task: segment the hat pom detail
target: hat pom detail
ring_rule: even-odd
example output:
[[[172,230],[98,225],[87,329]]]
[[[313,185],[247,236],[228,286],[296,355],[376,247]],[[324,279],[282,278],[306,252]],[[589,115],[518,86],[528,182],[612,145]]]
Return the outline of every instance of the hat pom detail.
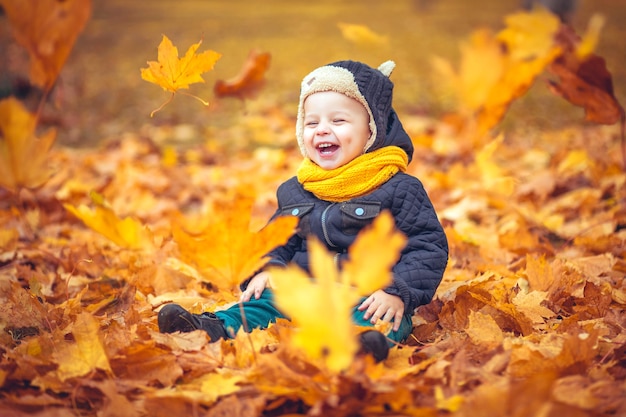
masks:
[[[396,65],[394,61],[388,60],[380,65],[377,69],[387,77],[389,77],[394,69]]]

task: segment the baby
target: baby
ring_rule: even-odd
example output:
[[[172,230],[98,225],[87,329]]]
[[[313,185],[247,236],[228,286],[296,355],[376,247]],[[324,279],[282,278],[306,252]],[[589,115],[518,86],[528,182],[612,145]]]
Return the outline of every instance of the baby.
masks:
[[[393,342],[403,342],[412,331],[412,315],[416,307],[430,302],[442,278],[448,259],[447,239],[429,198],[420,181],[405,172],[413,154],[413,145],[392,106],[393,83],[388,79],[396,64],[389,60],[376,69],[360,62],[340,61],[317,68],[303,79],[296,123],[296,138],[304,158],[295,176],[279,186],[277,193],[278,209],[272,218],[284,215],[299,216],[298,230],[286,244],[271,250],[265,267],[241,285],[240,303],[228,309],[214,313],[192,314],[176,304],[168,304],[157,314],[160,332],[205,330],[213,341],[234,336],[244,323],[244,314],[247,332],[254,328],[265,328],[277,319],[286,317],[274,305],[268,267],[283,267],[292,262],[309,272],[308,239],[313,235],[335,254],[336,265],[340,268],[348,256],[348,249],[360,231],[371,223],[385,209],[395,217],[396,228],[407,236],[407,243],[392,271],[394,280],[389,286],[373,293],[354,306],[353,317],[355,324],[372,327],[379,320],[393,324],[387,336],[373,329],[360,334],[361,352],[370,354],[378,361],[384,360]]]

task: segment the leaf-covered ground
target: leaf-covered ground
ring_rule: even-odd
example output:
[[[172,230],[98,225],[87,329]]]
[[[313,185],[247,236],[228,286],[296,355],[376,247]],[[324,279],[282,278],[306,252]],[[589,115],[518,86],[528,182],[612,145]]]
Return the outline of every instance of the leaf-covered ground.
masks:
[[[426,117],[407,110],[400,115],[417,148],[409,170],[423,181],[445,227],[450,245],[450,263],[434,300],[415,314],[413,334],[406,344],[393,349],[388,360],[378,365],[359,357],[343,372],[330,371],[322,361],[312,360],[291,344],[294,330],[285,320],[265,331],[239,334],[235,340],[209,344],[203,332],[166,335],[157,332],[156,312],[165,302],[176,301],[195,311],[221,308],[236,299],[236,284],[270,238],[256,233],[275,209],[274,189],[293,174],[301,158],[292,140],[295,108],[284,102],[279,106],[251,104],[232,127],[211,129],[193,143],[173,143],[171,138],[188,137],[185,124],[177,127],[153,125],[114,136],[95,146],[79,148],[56,145],[44,158],[54,175],[39,188],[15,193],[0,187],[0,416],[173,416],[258,416],[262,415],[377,416],[615,416],[626,415],[626,179],[619,125],[572,124],[553,131],[497,125],[490,135],[476,135],[476,129],[489,126],[490,112],[460,113],[449,119]],[[140,67],[155,54],[150,51],[133,69],[138,80]],[[160,96],[145,105],[145,118],[160,101]],[[41,154],[22,170],[26,173],[40,162]],[[171,107],[192,98],[177,96]],[[499,109],[488,99],[484,108]],[[152,48],[161,38],[150,38]]]
[[[203,145],[179,154],[177,164],[169,165],[151,139],[131,134],[96,150],[55,149],[50,159],[58,174],[34,196],[24,192],[18,202],[3,195],[2,222],[2,346],[2,409],[9,415],[115,415],[122,407],[127,415],[251,415],[293,413],[328,415],[477,415],[556,415],[619,415],[625,413],[625,272],[626,176],[618,168],[616,134],[609,128],[578,128],[538,136],[534,145],[514,136],[498,147],[498,158],[487,163],[451,161],[422,147],[411,170],[424,180],[445,224],[451,247],[450,265],[435,300],[416,315],[413,337],[382,366],[358,362],[343,375],[327,374],[280,344],[286,324],[231,341],[208,345],[204,334],[164,335],[157,332],[154,309],[171,299],[196,309],[214,308],[215,291],[179,262],[179,254],[165,232],[179,216],[200,221],[221,215],[221,201],[232,197],[231,189],[241,183],[253,188],[258,197],[255,219],[259,225],[272,209],[274,186],[292,173],[299,156],[293,151],[260,149],[252,153],[229,156]],[[61,206],[59,201],[86,202],[88,190],[99,190],[121,216],[136,215],[164,240],[156,253],[122,249],[84,226]],[[516,184],[512,195],[497,186],[502,181]]]

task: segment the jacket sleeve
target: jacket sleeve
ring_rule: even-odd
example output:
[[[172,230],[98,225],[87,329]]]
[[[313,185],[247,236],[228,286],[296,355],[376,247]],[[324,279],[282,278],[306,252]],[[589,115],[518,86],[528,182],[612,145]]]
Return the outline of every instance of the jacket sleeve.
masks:
[[[384,289],[388,293],[399,296],[403,300],[405,307],[405,313],[411,314],[418,306],[429,303],[441,281],[448,261],[448,244],[447,239],[430,200],[420,181],[412,177],[399,183],[394,192],[392,210],[396,223],[396,227],[407,236],[407,243],[398,262],[393,268],[393,284]]]

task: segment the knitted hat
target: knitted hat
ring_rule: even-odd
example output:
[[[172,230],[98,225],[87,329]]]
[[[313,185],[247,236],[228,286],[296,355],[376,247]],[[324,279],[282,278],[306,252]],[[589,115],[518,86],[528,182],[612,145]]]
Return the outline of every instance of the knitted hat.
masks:
[[[395,66],[394,61],[386,61],[376,69],[362,63],[353,61],[338,61],[315,69],[302,80],[296,127],[296,136],[302,154],[306,156],[306,152],[303,139],[304,121],[304,111],[303,107],[305,99],[310,95],[318,92],[333,91],[341,93],[360,102],[368,112],[371,136],[366,144],[364,152],[371,148],[374,143],[384,141],[388,126],[389,119],[392,112],[392,98],[393,84],[389,77]]]

